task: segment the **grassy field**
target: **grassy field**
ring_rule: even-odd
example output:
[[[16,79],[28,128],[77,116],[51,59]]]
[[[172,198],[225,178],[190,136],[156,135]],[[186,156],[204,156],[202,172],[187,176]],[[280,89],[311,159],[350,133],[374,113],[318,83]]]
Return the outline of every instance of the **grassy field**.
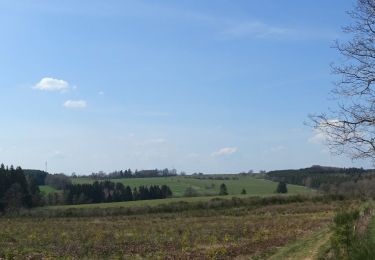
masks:
[[[70,217],[48,218],[0,218],[0,258],[11,259],[73,258],[102,259],[141,259],[249,259],[253,257],[260,259],[266,259],[277,253],[279,248],[293,243],[329,226],[335,213],[346,202],[319,202],[306,201],[297,203],[277,204],[264,206],[260,205],[255,207],[239,206],[228,208],[193,210],[170,213],[158,213],[123,216],[87,217],[74,218]]]
[[[106,208],[123,207],[125,208],[132,207],[151,206],[149,207],[155,206],[173,203],[180,202],[188,202],[186,203],[195,202],[205,202],[216,199],[230,199],[234,196],[230,195],[225,196],[212,196],[190,197],[180,197],[163,199],[149,200],[128,201],[124,202],[99,203],[89,204],[68,205],[46,206],[42,207],[45,209],[57,209],[80,208]],[[254,196],[248,195],[236,195],[235,198],[248,198]],[[268,196],[272,196],[276,194],[272,194],[270,195],[264,195],[261,197]],[[278,195],[281,196],[289,196],[287,195]]]
[[[277,188],[277,183],[267,180],[246,176],[237,176],[236,174],[237,179],[221,180],[199,179],[190,178],[181,176],[175,177],[144,178],[124,179],[114,179],[110,181],[121,182],[125,185],[133,187],[138,187],[142,185],[148,186],[151,185],[168,185],[172,190],[174,196],[179,197],[183,196],[185,191],[188,187],[192,187],[202,196],[208,196],[217,195],[219,192],[219,188],[222,183],[225,183],[228,189],[229,195],[237,195],[241,193],[242,189],[246,190],[247,194],[252,195],[266,195],[273,194]],[[311,190],[301,186],[293,185],[287,185],[290,194],[311,192]],[[71,180],[76,184],[91,183],[95,180],[87,178],[75,178]]]
[[[68,205],[48,206],[43,208],[50,209],[55,209],[78,208],[104,208],[121,207],[148,206],[154,206],[176,202],[182,201],[187,202],[205,202],[217,197],[215,196],[205,196],[201,197],[194,197],[174,198],[160,199],[150,200],[128,201],[122,202],[102,203],[88,204]],[[232,196],[228,195],[226,196],[220,196],[220,198],[229,198]],[[241,195],[235,197],[247,197],[247,195]]]
[[[319,230],[308,236],[302,239],[299,239],[293,243],[286,246],[282,247],[274,254],[268,260],[292,259],[296,259],[300,260],[303,259],[307,260],[310,259],[320,259],[323,250],[329,247],[331,233],[329,227],[325,227]]]
[[[58,191],[54,188],[50,186],[46,185],[41,185],[43,186],[39,186],[40,191],[45,194],[52,193],[50,192],[55,192]]]

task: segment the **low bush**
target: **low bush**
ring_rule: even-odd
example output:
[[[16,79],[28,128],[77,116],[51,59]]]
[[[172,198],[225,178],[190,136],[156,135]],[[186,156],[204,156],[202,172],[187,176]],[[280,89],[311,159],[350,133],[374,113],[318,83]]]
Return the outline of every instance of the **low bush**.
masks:
[[[28,210],[24,209],[17,212],[6,213],[2,214],[7,217],[77,217],[100,216],[111,216],[130,215],[154,213],[166,213],[187,211],[196,210],[220,209],[243,208],[251,209],[269,205],[282,205],[292,203],[309,202],[307,201],[329,203],[332,201],[342,200],[342,197],[332,196],[327,197],[323,195],[316,196],[294,195],[291,196],[252,197],[244,198],[233,197],[229,199],[225,198],[214,198],[208,201],[187,202],[183,201],[167,203],[154,206],[147,206],[147,205],[127,207],[114,207],[102,208],[98,207],[88,208],[59,208],[53,209],[40,207],[35,209]]]

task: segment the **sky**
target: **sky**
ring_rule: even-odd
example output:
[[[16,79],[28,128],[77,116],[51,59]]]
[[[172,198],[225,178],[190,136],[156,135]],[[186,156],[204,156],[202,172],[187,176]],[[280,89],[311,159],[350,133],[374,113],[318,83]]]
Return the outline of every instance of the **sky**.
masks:
[[[368,161],[353,161],[348,157],[331,154],[319,134],[305,124],[309,114],[323,112],[336,105],[330,96],[335,78],[331,73],[330,64],[341,60],[336,50],[332,48],[334,40],[346,40],[341,27],[352,23],[346,11],[351,10],[356,2],[338,0],[326,1],[272,0],[256,1],[204,0],[174,1],[110,0],[106,1],[88,0],[0,0],[0,119],[0,161],[25,168],[44,169],[47,160],[49,172],[88,174],[93,172],[132,169],[174,168],[187,172],[224,173],[309,167],[316,164],[346,167],[372,167]]]

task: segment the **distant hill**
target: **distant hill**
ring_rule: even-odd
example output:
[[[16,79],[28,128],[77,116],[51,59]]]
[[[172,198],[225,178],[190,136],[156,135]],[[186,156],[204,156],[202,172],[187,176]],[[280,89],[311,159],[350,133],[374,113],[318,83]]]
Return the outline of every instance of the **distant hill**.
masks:
[[[367,170],[360,168],[342,168],[326,166],[314,165],[308,168],[296,169],[280,170],[270,171],[265,175],[266,179],[277,181],[283,181],[291,184],[302,185],[313,188],[319,188],[323,184],[337,184],[348,181],[360,179],[362,176],[371,174],[375,172],[373,169]]]

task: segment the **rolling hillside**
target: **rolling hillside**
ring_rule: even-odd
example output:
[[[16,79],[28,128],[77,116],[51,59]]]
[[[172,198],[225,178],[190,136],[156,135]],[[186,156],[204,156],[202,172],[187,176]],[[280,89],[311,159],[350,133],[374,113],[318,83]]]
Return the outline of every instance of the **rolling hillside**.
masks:
[[[241,194],[242,189],[245,189],[248,195],[268,195],[274,193],[276,189],[277,183],[269,180],[259,179],[253,177],[233,175],[235,176],[225,180],[209,179],[199,179],[181,176],[175,177],[143,178],[117,179],[112,179],[113,182],[121,182],[125,185],[128,185],[132,187],[138,187],[142,185],[148,186],[151,185],[168,185],[172,190],[174,196],[179,197],[183,196],[185,191],[188,187],[191,187],[199,193],[199,195],[204,196],[217,195],[219,192],[219,188],[220,184],[225,183],[228,189],[229,195],[236,195]],[[289,193],[301,193],[310,192],[311,190],[301,186],[293,185],[288,185]],[[95,180],[88,178],[73,178],[72,180],[73,184],[91,183]]]

